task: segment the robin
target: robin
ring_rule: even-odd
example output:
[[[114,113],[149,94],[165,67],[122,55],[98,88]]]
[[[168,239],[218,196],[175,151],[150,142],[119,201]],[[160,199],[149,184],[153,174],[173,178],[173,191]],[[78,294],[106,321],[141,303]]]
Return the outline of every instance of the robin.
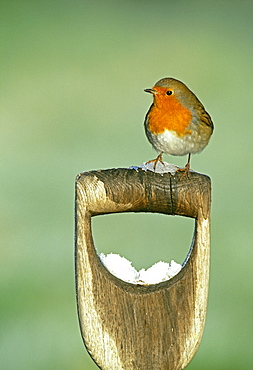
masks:
[[[146,115],[144,124],[147,137],[151,144],[159,153],[158,157],[148,162],[154,162],[154,171],[159,160],[163,165],[162,157],[163,153],[178,156],[188,155],[188,160],[184,168],[179,170],[188,175],[190,168],[190,158],[192,154],[202,151],[208,143],[213,131],[213,123],[210,116],[206,111],[202,104],[191,90],[182,82],[173,78],[163,78],[156,83],[153,88],[146,89],[143,91],[153,94],[153,103]]]

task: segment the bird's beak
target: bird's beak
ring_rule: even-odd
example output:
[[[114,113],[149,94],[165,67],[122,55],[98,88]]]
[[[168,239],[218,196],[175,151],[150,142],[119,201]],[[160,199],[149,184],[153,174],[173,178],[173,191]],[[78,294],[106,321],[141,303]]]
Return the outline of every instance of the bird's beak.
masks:
[[[156,94],[157,93],[154,89],[150,88],[146,89],[144,91],[152,94]]]

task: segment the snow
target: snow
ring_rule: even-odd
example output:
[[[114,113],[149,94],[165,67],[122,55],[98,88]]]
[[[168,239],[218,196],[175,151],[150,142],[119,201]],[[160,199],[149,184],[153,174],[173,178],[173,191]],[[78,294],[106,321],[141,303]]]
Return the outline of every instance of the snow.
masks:
[[[132,266],[132,262],[121,256],[120,255],[111,253],[106,255],[101,252],[100,258],[105,267],[114,275],[120,279],[127,282],[135,284],[140,284],[144,285],[155,284],[168,280],[177,274],[181,270],[182,266],[173,260],[169,263],[161,261],[158,262],[146,270],[143,267],[139,272]]]
[[[143,163],[139,166],[132,166],[128,168],[133,169],[134,169],[137,171],[140,169],[146,171],[148,170],[153,172],[162,174],[167,173],[169,173],[174,176],[179,167],[178,167],[173,164],[171,164],[166,162],[160,163],[162,162],[158,161],[154,171],[154,161],[152,162],[145,162]]]

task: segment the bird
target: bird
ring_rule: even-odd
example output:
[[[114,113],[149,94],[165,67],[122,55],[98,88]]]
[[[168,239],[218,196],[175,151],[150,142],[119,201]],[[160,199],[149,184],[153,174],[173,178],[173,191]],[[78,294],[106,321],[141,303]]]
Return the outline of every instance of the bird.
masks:
[[[164,153],[175,156],[181,156],[188,155],[188,160],[184,168],[179,168],[178,171],[184,171],[184,175],[189,175],[191,154],[199,153],[206,147],[213,132],[214,126],[211,117],[194,93],[182,82],[176,79],[169,77],[160,79],[152,88],[145,89],[144,91],[153,94],[153,102],[148,111],[145,117],[144,125],[147,138],[157,152],[159,153],[156,159],[148,161],[147,163],[154,162],[154,172],[159,161],[164,165],[162,157]]]

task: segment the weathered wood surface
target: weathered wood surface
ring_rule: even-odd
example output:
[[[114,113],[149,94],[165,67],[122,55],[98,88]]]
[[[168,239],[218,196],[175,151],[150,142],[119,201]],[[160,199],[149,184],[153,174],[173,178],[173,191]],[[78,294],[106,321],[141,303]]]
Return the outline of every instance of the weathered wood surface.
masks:
[[[209,235],[211,182],[208,176],[192,172],[180,180],[182,173],[160,175],[149,171],[126,169],[112,169],[108,170],[85,172],[78,175],[76,181],[76,282],[78,313],[81,331],[85,346],[93,359],[101,369],[116,370],[120,369],[129,370],[154,370],[182,369],[186,367],[198,349],[204,328],[207,304],[209,275],[209,252],[210,248]],[[98,257],[92,240],[91,218],[96,215],[116,212],[154,212],[195,218],[195,229],[192,242],[191,253],[179,274],[167,281],[154,285],[140,286],[127,283],[110,274]]]

